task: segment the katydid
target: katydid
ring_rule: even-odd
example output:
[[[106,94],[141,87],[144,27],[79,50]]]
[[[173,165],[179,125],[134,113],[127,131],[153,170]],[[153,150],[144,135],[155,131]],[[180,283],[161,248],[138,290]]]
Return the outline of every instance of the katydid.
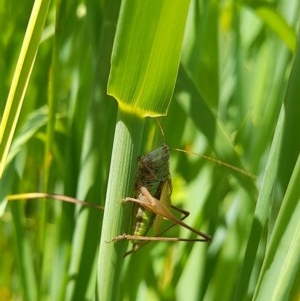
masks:
[[[142,245],[150,241],[174,241],[207,242],[211,240],[211,236],[195,229],[182,221],[190,214],[186,211],[178,208],[171,204],[172,183],[169,168],[169,153],[170,149],[165,142],[162,146],[139,158],[138,165],[134,197],[127,197],[122,201],[123,203],[130,202],[134,203],[134,209],[133,216],[135,220],[133,224],[133,234],[125,234],[115,237],[110,241],[116,241],[126,239],[132,241],[133,245],[132,249],[125,253],[125,256],[134,252]],[[185,228],[198,235],[199,238],[190,239],[186,238],[170,237],[159,236],[177,224]],[[252,174],[237,167],[214,158],[189,152],[181,149],[171,148],[174,150],[199,156],[236,171],[255,180],[255,175]],[[146,236],[152,225],[158,224],[162,218],[170,220],[174,223],[156,236],[152,237]],[[177,218],[169,209],[176,210],[184,215],[181,219]],[[160,122],[156,118],[163,137],[164,133]]]
[[[169,166],[169,148],[165,143],[162,146],[139,158],[138,164],[137,177],[135,187],[135,198],[128,197],[123,200],[123,202],[132,202],[138,205],[134,207],[136,212],[135,217],[134,230],[134,234],[124,234],[111,239],[114,241],[125,239],[129,240],[133,242],[133,248],[124,255],[125,256],[136,251],[139,247],[141,245],[148,241],[199,241],[206,242],[211,240],[211,236],[195,229],[183,222],[183,219],[187,217],[189,213],[171,205],[170,197],[172,192],[172,187]],[[146,236],[153,223],[157,223],[162,217],[171,221],[175,224],[178,224],[196,234],[201,238],[190,239],[186,238],[168,237],[164,237],[156,236],[152,237]],[[184,215],[182,219],[177,218],[170,210],[170,208],[174,209],[183,213]]]

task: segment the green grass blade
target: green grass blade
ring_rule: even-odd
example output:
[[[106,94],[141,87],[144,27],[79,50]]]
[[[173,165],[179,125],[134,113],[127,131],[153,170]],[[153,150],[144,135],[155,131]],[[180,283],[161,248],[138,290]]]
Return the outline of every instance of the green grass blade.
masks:
[[[22,107],[25,94],[32,70],[44,26],[50,3],[50,0],[36,0],[33,7],[32,12],[24,39],[19,58],[15,71],[2,120],[0,126],[0,179],[6,164],[6,160],[12,141],[15,130],[19,117],[20,112]]]
[[[126,111],[134,112],[140,116],[153,116],[166,115],[170,99],[173,93],[175,83],[178,69],[184,30],[189,5],[189,1],[184,1],[178,0],[172,1],[172,5],[167,0],[143,1],[131,1],[123,1],[112,55],[111,70],[109,78],[108,93],[117,99],[120,107]]]
[[[179,72],[178,79],[175,92],[175,96],[182,95],[183,91],[188,88],[190,95],[185,101],[180,101],[181,106],[188,116],[190,116],[196,126],[207,138],[211,147],[219,158],[225,162],[229,162],[234,165],[242,169],[245,169],[240,159],[238,154],[234,148],[232,141],[230,140],[230,136],[222,122],[215,115],[208,104],[204,100],[191,79],[183,67],[181,65]],[[252,193],[253,199],[255,199],[257,194],[253,179],[243,176],[237,173],[237,178],[241,183],[243,185],[248,188],[249,192]]]
[[[254,10],[258,17],[260,17],[265,23],[274,33],[278,35],[279,38],[283,40],[291,51],[295,52],[296,48],[296,44],[297,40],[295,31],[278,12],[273,5],[267,2],[262,1],[257,3],[254,1],[252,5],[250,1],[249,4]]]
[[[118,119],[115,131],[115,136],[112,154],[112,158],[108,183],[103,222],[98,262],[97,289],[98,300],[116,300],[116,296],[118,292],[120,272],[122,265],[127,241],[114,243],[109,241],[113,238],[121,233],[128,232],[131,224],[129,208],[121,204],[122,199],[132,194],[134,185],[137,163],[137,159],[140,154],[140,150],[143,132],[144,123],[144,119],[139,119],[134,115],[119,110]]]
[[[87,200],[91,202],[104,205],[111,155],[111,151],[116,115],[116,106],[106,94],[107,81],[109,72],[111,52],[119,8],[119,1],[110,1],[102,15],[103,19],[100,21],[98,10],[94,8],[95,2],[91,1],[87,4],[90,16],[92,15],[99,25],[105,24],[100,34],[102,43],[98,45],[98,35],[95,35],[96,45],[92,48],[99,58],[100,58],[89,73],[91,78],[86,79],[85,89],[83,94],[86,99],[91,92],[90,102],[83,136],[82,147],[82,152],[80,160],[80,171],[78,179],[77,192],[78,198]],[[69,274],[73,275],[77,274],[76,280],[68,283],[66,300],[91,300],[95,297],[97,266],[97,260],[100,235],[103,217],[103,212],[81,208],[76,215],[76,226],[74,231],[73,246],[73,250],[71,258]],[[95,29],[94,23],[91,23],[90,33],[92,37]],[[94,82],[90,90],[88,82]]]
[[[5,198],[8,193],[9,195],[10,183],[10,174],[14,168],[14,166],[10,165],[16,157],[18,153],[20,153],[22,149],[36,133],[41,127],[45,126],[47,119],[47,112],[44,107],[34,112],[29,116],[24,125],[20,128],[11,145],[10,151],[7,158],[8,172],[4,171],[2,178],[0,182],[0,205],[1,203],[0,210],[0,216],[3,214],[6,206],[6,202]]]
[[[285,196],[277,218],[263,264],[256,288],[255,294],[253,300],[266,300],[266,299],[274,301],[295,300],[293,297],[289,298],[291,292],[294,285],[299,285],[299,281],[296,277],[299,272],[300,264],[299,254],[300,246],[300,160],[300,156],[299,156]]]
[[[297,96],[299,91],[300,71],[300,47],[298,47],[293,65],[290,76],[285,100],[285,108],[287,119],[286,117],[283,140],[281,156],[279,170],[279,174],[280,182],[284,192],[287,187],[297,159],[300,149],[300,131],[294,130],[298,128],[299,124],[300,105],[299,100]],[[298,34],[298,40],[300,43],[300,31]]]
[[[260,239],[269,214],[269,209],[272,205],[272,195],[277,174],[279,174],[284,181],[282,186],[284,190],[289,180],[292,167],[294,163],[296,153],[299,152],[299,140],[294,137],[291,139],[290,135],[291,129],[294,129],[299,110],[298,102],[295,99],[297,88],[299,69],[299,56],[297,56],[292,69],[285,97],[285,106],[282,108],[273,140],[273,145],[270,151],[269,158],[260,192],[255,210],[254,217],[249,239],[247,245],[241,276],[236,296],[238,301],[244,296],[245,296],[254,262],[257,254]],[[278,172],[279,158],[279,154],[284,162],[281,167],[283,172]]]
[[[286,193],[277,218],[268,247],[256,289],[255,293],[254,300],[263,300],[267,296],[272,300],[285,300],[292,290],[296,280],[296,275],[299,271],[300,266],[299,259],[300,239],[299,235],[300,231],[300,212],[299,201],[300,197],[299,182],[299,168],[300,163],[299,154],[300,149],[298,131],[291,138],[291,134],[298,125],[298,119],[300,107],[296,96],[298,92],[300,61],[300,51],[298,49],[289,80],[285,100],[285,123],[283,135],[281,155],[281,163],[279,173],[282,188]],[[272,286],[272,296],[268,295]]]
[[[16,136],[11,145],[11,148],[7,158],[7,164],[10,164],[11,162],[21,150],[24,145],[29,142],[40,129],[47,124],[47,118],[48,114],[47,109],[46,107],[43,107],[38,110],[34,111],[33,113],[29,115],[26,121],[22,127],[19,130]]]
[[[257,201],[250,233],[244,257],[241,273],[237,287],[236,300],[243,300],[247,292],[251,274],[258,249],[259,244],[267,219],[272,199],[272,194],[274,187],[277,173],[279,154],[280,156],[280,149],[282,141],[282,136],[284,121],[284,109],[282,108],[278,121],[268,159],[262,184]]]
[[[23,214],[22,209],[23,203],[16,203],[11,205],[11,209],[14,220],[15,231],[16,235],[17,253],[21,271],[22,277],[22,281],[24,297],[24,300],[30,301],[31,300],[38,300],[38,296],[37,281],[34,269],[33,262],[32,249],[30,244],[30,240],[26,233],[24,226],[24,219],[22,215]]]

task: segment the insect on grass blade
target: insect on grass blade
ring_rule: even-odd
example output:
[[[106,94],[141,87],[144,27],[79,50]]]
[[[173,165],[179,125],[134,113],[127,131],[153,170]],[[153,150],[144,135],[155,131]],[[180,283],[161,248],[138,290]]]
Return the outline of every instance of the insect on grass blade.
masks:
[[[207,242],[211,240],[211,236],[195,229],[183,222],[183,219],[189,214],[185,211],[180,210],[185,216],[181,219],[177,218],[171,211],[171,208],[175,209],[176,207],[172,206],[171,201],[172,186],[169,168],[169,148],[165,143],[162,146],[139,158],[138,163],[137,177],[135,187],[135,194],[133,198],[128,197],[123,200],[124,203],[131,202],[136,205],[136,210],[133,235],[127,234],[119,235],[111,240],[114,241],[125,239],[129,240],[133,242],[133,248],[125,254],[125,256],[136,251],[143,243],[151,241],[188,241],[197,242],[195,241]],[[173,226],[178,224],[201,237],[195,239],[172,237],[153,236],[153,237],[146,236],[149,230],[152,226],[154,222],[162,218],[167,219],[173,222],[173,225],[166,229],[168,230]],[[164,231],[159,234],[160,235],[166,231]]]
[[[141,246],[150,241],[174,241],[207,242],[211,240],[211,236],[195,229],[182,221],[190,214],[186,211],[171,205],[172,184],[169,167],[169,151],[174,150],[188,154],[195,155],[235,171],[252,179],[256,179],[255,175],[235,166],[217,159],[176,148],[170,148],[165,142],[164,144],[138,159],[138,166],[135,186],[134,197],[128,197],[123,200],[123,204],[129,202],[134,203],[133,224],[132,234],[123,234],[113,238],[111,241],[116,241],[125,239],[130,240],[133,244],[133,248],[126,253],[125,256],[134,252]],[[198,238],[193,239],[185,238],[160,236],[175,225],[179,225],[198,235]],[[150,237],[146,236],[153,225],[159,224],[161,219],[167,219],[173,224],[155,236]],[[184,216],[178,219],[171,211],[171,209],[181,212]],[[164,131],[158,119],[156,119],[162,135],[165,141]]]

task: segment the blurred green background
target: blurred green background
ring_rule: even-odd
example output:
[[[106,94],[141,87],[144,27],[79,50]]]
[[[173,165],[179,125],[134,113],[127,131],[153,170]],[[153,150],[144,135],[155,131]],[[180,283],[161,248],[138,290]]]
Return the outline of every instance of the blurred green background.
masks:
[[[297,251],[300,247],[299,170],[300,126],[298,117],[300,112],[298,84],[300,80],[299,50],[296,46],[297,36],[299,41],[299,1],[235,1],[193,0],[190,4],[186,25],[178,74],[167,116],[159,118],[165,133],[162,137],[154,118],[147,118],[141,149],[143,154],[165,142],[171,147],[208,155],[257,175],[256,181],[238,172],[197,156],[171,151],[171,172],[173,183],[172,203],[191,212],[187,224],[213,236],[211,243],[181,243],[153,242],[122,261],[120,282],[112,285],[119,290],[119,300],[299,300],[300,261]],[[0,300],[95,300],[98,252],[103,214],[102,210],[50,200],[7,201],[7,195],[39,191],[62,194],[104,206],[118,106],[115,100],[106,94],[112,50],[121,1],[81,1],[58,1],[50,3],[38,51],[0,184]],[[3,0],[0,4],[0,111],[2,117],[34,1]],[[195,237],[187,231],[176,226],[166,236]],[[138,29],[147,30],[148,20],[142,19]],[[144,52],[142,47],[131,51]]]

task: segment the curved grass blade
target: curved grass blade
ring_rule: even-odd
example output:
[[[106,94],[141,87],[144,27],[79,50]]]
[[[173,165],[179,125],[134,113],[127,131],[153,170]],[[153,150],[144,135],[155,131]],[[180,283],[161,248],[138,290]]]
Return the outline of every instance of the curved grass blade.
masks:
[[[6,196],[8,202],[9,201],[14,201],[21,200],[50,198],[53,199],[57,200],[74,204],[78,204],[89,207],[91,208],[104,210],[104,206],[99,206],[92,203],[80,200],[77,199],[69,196],[51,193],[35,192],[31,192],[33,193],[23,193],[11,195]]]

